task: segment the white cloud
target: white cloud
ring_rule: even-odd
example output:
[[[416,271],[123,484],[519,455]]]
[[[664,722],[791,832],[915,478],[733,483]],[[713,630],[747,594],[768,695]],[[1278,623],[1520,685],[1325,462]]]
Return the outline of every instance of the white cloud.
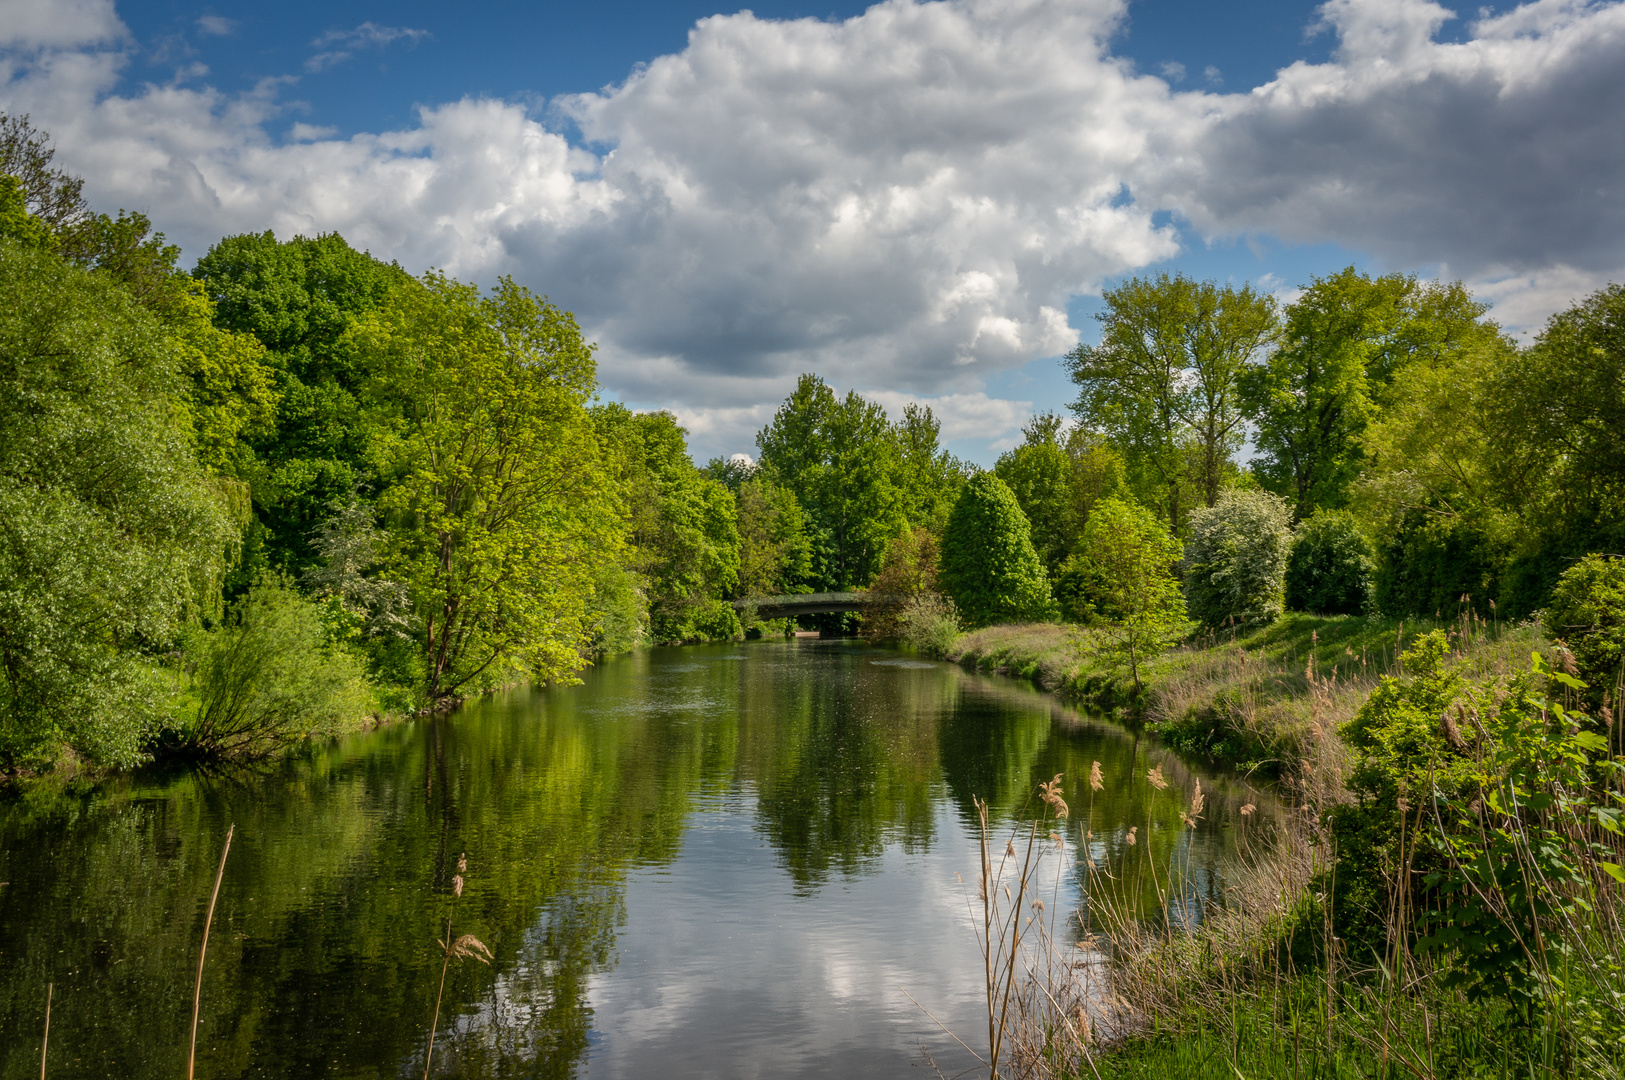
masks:
[[[1426,0],[1332,0],[1320,12],[1339,45],[1327,64],[1296,63],[1251,93],[1180,91],[1110,55],[1105,44],[1124,14],[1123,0],[889,0],[848,21],[768,21],[744,13],[701,20],[682,53],[653,59],[619,86],[555,101],[552,119],[570,121],[587,139],[584,150],[516,103],[469,99],[425,107],[409,128],[342,138],[305,123],[275,139],[286,79],[238,96],[173,85],[120,90],[127,34],[106,0],[0,0],[0,110],[33,113],[99,205],[142,208],[196,254],[223,233],[271,228],[281,235],[328,230],[416,270],[432,265],[482,281],[510,272],[575,312],[599,343],[604,383],[629,403],[674,406],[703,454],[743,449],[801,370],[899,399],[917,395],[980,436],[1012,431],[1025,404],[985,396],[988,374],[1066,350],[1076,338],[1062,314],[1068,297],[1178,253],[1178,235],[1152,212],[1172,208],[1206,236],[1269,234],[1291,242],[1341,244],[1387,266],[1446,266],[1484,289],[1507,324],[1525,328],[1625,266],[1625,3],[1543,0],[1471,24],[1464,42],[1434,40],[1450,12]],[[420,39],[423,32],[368,23],[314,39],[320,56]]]
[[[311,41],[312,47],[328,50],[313,55],[304,63],[305,71],[314,73],[327,69],[351,57],[356,48],[381,48],[402,39],[412,43],[431,37],[428,31],[414,28],[382,26],[369,21],[347,30],[330,30]],[[336,50],[329,46],[340,46]]]
[[[116,13],[112,0],[0,0],[0,48],[22,50],[45,48],[70,48],[109,43],[126,37],[128,32]]]
[[[234,33],[240,24],[238,20],[232,19],[217,15],[207,14],[196,19],[196,25],[201,33],[211,36],[228,36]]]

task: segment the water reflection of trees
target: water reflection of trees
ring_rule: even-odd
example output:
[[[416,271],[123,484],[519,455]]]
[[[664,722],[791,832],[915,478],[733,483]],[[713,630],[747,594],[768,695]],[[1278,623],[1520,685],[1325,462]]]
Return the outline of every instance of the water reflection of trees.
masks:
[[[155,775],[32,795],[0,809],[0,960],[0,1031],[38,1031],[45,983],[54,982],[52,1077],[175,1075],[181,1065],[197,936],[225,824],[238,830],[216,918],[203,1004],[199,1067],[202,1075],[321,1075],[419,1069],[447,914],[494,950],[494,964],[454,966],[447,984],[438,1075],[572,1075],[586,1055],[592,1019],[587,993],[592,975],[613,966],[629,871],[675,859],[691,812],[712,796],[755,795],[756,822],[799,892],[817,889],[834,874],[862,874],[890,843],[920,849],[934,842],[935,803],[945,792],[966,817],[972,796],[986,797],[1008,818],[1019,813],[1036,782],[1064,772],[1079,837],[1089,762],[1103,761],[1109,789],[1096,797],[1092,829],[1102,852],[1119,858],[1174,859],[1183,831],[1170,792],[1190,787],[1188,775],[1114,727],[1090,728],[1043,697],[942,666],[897,667],[868,649],[753,647],[748,664],[721,660],[717,649],[645,654],[592,671],[580,691],[521,693],[482,702],[455,717],[387,729],[280,765],[262,776]],[[0,1077],[32,1075],[38,1043],[17,1037],[0,1040]],[[1216,789],[1197,835],[1230,827],[1239,798]],[[1151,760],[1165,761],[1170,793],[1148,793],[1142,774]],[[468,852],[467,890],[453,907],[450,877],[460,853]],[[1125,856],[1122,835],[1133,824],[1150,840]]]

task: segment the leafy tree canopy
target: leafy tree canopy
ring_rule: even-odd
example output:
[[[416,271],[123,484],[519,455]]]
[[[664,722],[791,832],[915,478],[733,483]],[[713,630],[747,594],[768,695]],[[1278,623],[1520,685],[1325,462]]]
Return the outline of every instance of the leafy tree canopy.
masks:
[[[971,625],[985,625],[997,622],[1028,622],[1054,618],[1057,613],[1042,562],[1032,544],[1030,526],[1010,489],[993,473],[981,473],[968,480],[951,512],[943,540],[939,575],[942,586]]]

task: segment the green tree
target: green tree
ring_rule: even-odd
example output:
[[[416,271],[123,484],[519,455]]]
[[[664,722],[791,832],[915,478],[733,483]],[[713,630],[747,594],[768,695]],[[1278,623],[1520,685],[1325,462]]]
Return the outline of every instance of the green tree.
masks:
[[[898,469],[897,484],[901,492],[904,515],[911,526],[928,528],[940,534],[965,478],[965,465],[939,446],[940,424],[929,407],[910,402],[904,407],[903,415],[892,427],[898,450]]]
[[[739,584],[740,542],[735,498],[723,484],[695,468],[688,454],[685,431],[668,412],[635,414],[616,403],[594,408],[594,420],[603,450],[616,476],[629,543],[630,567],[644,578],[652,638],[660,643],[733,636],[737,630],[724,610],[723,600]]]
[[[1241,385],[1255,423],[1254,442],[1259,452],[1251,467],[1267,489],[1290,498],[1299,521],[1321,508],[1341,508],[1349,502],[1350,489],[1367,459],[1361,438],[1387,397],[1383,391],[1400,372],[1417,363],[1437,368],[1462,350],[1481,347],[1499,336],[1493,325],[1481,321],[1485,310],[1459,283],[1422,283],[1413,275],[1392,274],[1374,278],[1350,268],[1312,281],[1301,297],[1288,307],[1280,344],[1262,365],[1246,372]]]
[[[823,380],[813,375],[803,375],[792,393],[757,437],[761,466],[770,480],[793,491],[808,516],[815,545],[815,573],[818,590],[842,591],[865,586],[880,569],[887,542],[907,524],[908,505],[899,484],[899,452],[895,435],[883,408],[852,391],[840,400]]]
[[[1213,507],[1242,438],[1245,414],[1237,381],[1277,331],[1276,301],[1245,284],[1241,289],[1164,273],[1153,279],[1136,278],[1104,294],[1107,309],[1096,316],[1103,329],[1099,346],[1079,345],[1063,361],[1081,394],[1071,407],[1086,427],[1106,433],[1150,476],[1157,500],[1175,534],[1183,532],[1193,499]]]
[[[251,481],[256,520],[237,579],[246,584],[266,565],[292,572],[304,571],[317,559],[309,541],[331,505],[370,480],[377,467],[373,443],[379,427],[362,397],[371,375],[349,332],[356,322],[384,304],[394,290],[410,280],[400,268],[351,249],[337,233],[278,242],[270,232],[224,237],[200,259],[193,274],[204,282],[219,328],[256,338],[267,350],[263,362],[274,370],[278,408],[275,426],[257,431],[247,440],[255,457]]]
[[[55,150],[50,144],[50,135],[33,127],[27,114],[19,115],[0,114],[0,175],[15,177],[28,214],[37,218],[53,236],[72,228],[90,213],[82,194],[83,180],[52,166]]]
[[[104,763],[135,763],[153,730],[164,696],[148,657],[172,646],[188,619],[217,605],[219,581],[238,535],[227,492],[198,465],[193,450],[175,344],[161,324],[107,277],[75,269],[53,255],[0,239],[0,657],[0,760],[8,767],[43,762],[63,744]]]
[[[1322,614],[1358,614],[1367,609],[1372,601],[1373,555],[1353,516],[1346,511],[1320,510],[1299,524],[1293,539],[1285,576],[1285,601],[1287,609]]]
[[[1024,444],[1000,455],[993,472],[1010,488],[1031,525],[1033,543],[1053,580],[1074,545],[1079,525],[1072,489],[1074,462],[1060,442],[1060,417],[1052,413],[1043,413],[1034,417],[1024,429]]]
[[[385,309],[357,323],[343,342],[371,374],[367,396],[388,419],[379,505],[390,528],[390,548],[383,563],[390,577],[407,585],[418,619],[430,699],[447,699],[521,675],[542,679],[568,678],[579,666],[590,639],[589,606],[600,566],[617,558],[619,538],[613,496],[586,405],[596,389],[593,349],[582,341],[573,317],[504,278],[490,296],[434,272],[396,291]]]
[[[966,620],[973,625],[1048,620],[1058,615],[1042,562],[1032,544],[1030,526],[1010,489],[993,473],[981,473],[968,480],[950,515],[941,548],[939,580]]]
[[[805,516],[791,490],[773,484],[767,477],[753,477],[741,484],[736,491],[739,544],[739,573],[736,594],[742,598],[787,594],[805,590],[812,573],[812,549],[806,530]]]
[[[56,237],[45,223],[28,211],[20,182],[13,176],[0,175],[0,237],[6,238],[24,247],[54,251],[57,246]]]
[[[1283,498],[1261,491],[1228,490],[1212,508],[1200,508],[1191,515],[1191,538],[1184,550],[1185,591],[1190,617],[1213,627],[1231,620],[1246,623],[1272,623],[1283,611],[1284,579],[1292,541],[1290,509]]]
[[[1152,513],[1135,503],[1109,498],[1098,503],[1083,533],[1072,569],[1085,571],[1094,584],[1094,601],[1106,618],[1100,637],[1105,655],[1127,664],[1138,692],[1141,664],[1184,636],[1189,626],[1177,568],[1182,556],[1182,545]]]

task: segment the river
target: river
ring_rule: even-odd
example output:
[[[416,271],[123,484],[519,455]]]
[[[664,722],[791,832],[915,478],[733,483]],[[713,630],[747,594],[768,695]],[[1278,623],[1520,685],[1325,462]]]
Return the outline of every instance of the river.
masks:
[[[47,985],[51,984],[50,1077],[182,1077],[199,936],[226,828],[236,826],[208,948],[198,1040],[198,1077],[421,1077],[447,924],[489,947],[492,961],[454,960],[446,974],[433,1074],[458,1077],[891,1077],[921,1065],[923,1046],[950,1076],[972,1063],[920,1006],[975,1046],[984,1033],[981,962],[971,914],[977,863],[975,797],[987,799],[1002,830],[1035,811],[1034,785],[1059,773],[1074,813],[1063,829],[1074,847],[1089,820],[1097,859],[1188,869],[1187,914],[1221,893],[1239,829],[1259,827],[1238,808],[1261,797],[1241,781],[1197,773],[1146,738],[1079,714],[1027,686],[855,642],[798,641],[643,651],[584,672],[581,685],[521,690],[479,701],[455,713],[352,737],[253,772],[147,773],[65,789],[41,785],[0,805],[0,1077],[37,1076]],[[1192,829],[1181,818],[1198,777],[1208,804]],[[1107,786],[1092,798],[1085,780],[1098,760]],[[1079,881],[1065,876],[1065,910],[1081,903]],[[1159,792],[1144,775],[1161,766],[1171,785]],[[452,888],[459,858],[467,859],[462,896]]]

